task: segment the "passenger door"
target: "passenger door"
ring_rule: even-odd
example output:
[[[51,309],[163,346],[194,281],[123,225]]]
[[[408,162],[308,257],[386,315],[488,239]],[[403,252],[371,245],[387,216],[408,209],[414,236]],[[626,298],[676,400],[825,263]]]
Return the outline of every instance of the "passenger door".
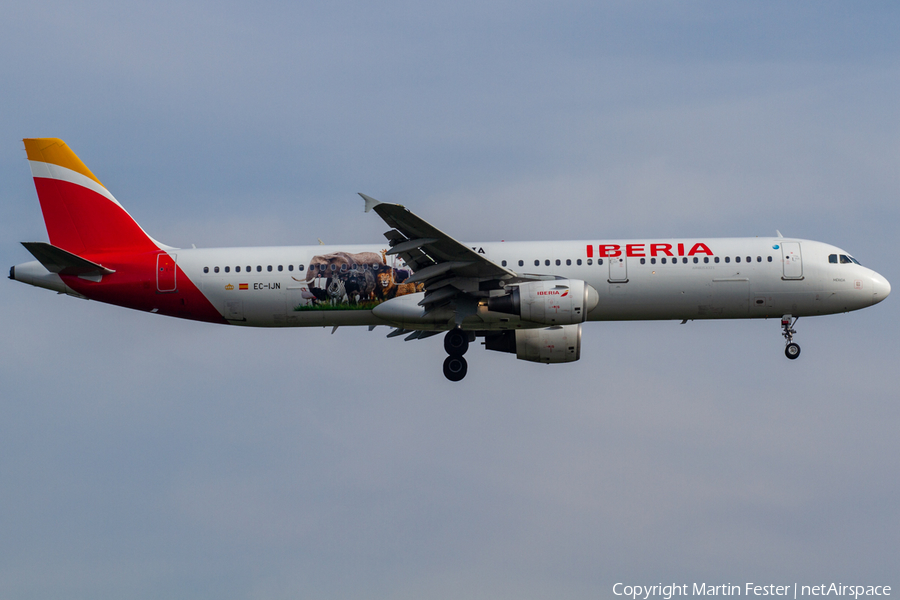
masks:
[[[783,279],[803,279],[802,261],[801,254],[800,243],[796,242],[785,242],[782,244],[783,264]]]
[[[157,255],[157,288],[158,292],[175,292],[177,289],[176,283],[177,261],[177,255],[164,252]]]

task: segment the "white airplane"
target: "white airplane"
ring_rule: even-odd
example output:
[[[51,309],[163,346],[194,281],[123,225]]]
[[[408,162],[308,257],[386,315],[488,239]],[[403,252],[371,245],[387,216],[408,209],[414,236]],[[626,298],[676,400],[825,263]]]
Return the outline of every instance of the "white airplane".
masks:
[[[36,260],[11,267],[9,278],[73,296],[159,314],[214,323],[259,327],[358,326],[392,326],[389,336],[422,339],[444,332],[444,375],[459,382],[468,372],[464,353],[478,336],[488,350],[514,353],[520,359],[546,364],[579,360],[583,321],[728,319],[780,317],[786,357],[796,360],[801,349],[793,340],[798,317],[840,313],[868,307],[885,299],[892,290],[888,281],[843,250],[822,242],[776,237],[461,243],[398,204],[383,203],[363,194],[366,212],[373,211],[389,225],[386,244],[195,249],[173,248],[150,238],[64,142],[51,137],[24,141],[50,242],[22,242]]]

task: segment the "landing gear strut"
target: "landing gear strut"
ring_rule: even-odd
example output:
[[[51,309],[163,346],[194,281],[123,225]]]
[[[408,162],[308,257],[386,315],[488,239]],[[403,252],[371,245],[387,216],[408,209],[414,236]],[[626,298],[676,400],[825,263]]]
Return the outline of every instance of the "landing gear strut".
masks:
[[[782,316],[781,324],[783,331],[783,336],[786,342],[785,351],[785,356],[789,359],[793,360],[799,357],[800,353],[800,347],[797,343],[793,342],[793,335],[797,333],[793,326],[800,317],[793,317],[789,314]]]
[[[467,362],[463,357],[469,346],[469,339],[468,334],[460,329],[456,328],[450,330],[445,337],[444,342],[444,347],[448,355],[443,364],[443,371],[445,376],[448,380],[456,382],[462,380],[465,376],[467,372]]]

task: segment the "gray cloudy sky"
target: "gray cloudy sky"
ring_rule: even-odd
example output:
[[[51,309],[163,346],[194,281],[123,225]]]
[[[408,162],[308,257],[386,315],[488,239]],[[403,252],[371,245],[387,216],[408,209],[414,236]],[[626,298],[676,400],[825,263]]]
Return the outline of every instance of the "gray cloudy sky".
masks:
[[[900,502],[897,298],[858,313],[799,321],[800,360],[784,359],[778,322],[600,323],[586,325],[581,362],[543,367],[473,348],[467,380],[453,385],[442,377],[440,338],[408,343],[363,329],[249,330],[179,321],[68,298],[5,280],[0,297],[0,596],[7,598],[391,598],[610,598],[613,583],[855,583],[900,586]],[[896,284],[900,279],[895,250],[900,209],[900,7],[891,2],[461,2],[429,6],[420,3],[36,2],[5,5],[0,32],[0,254],[7,266],[31,260],[18,241],[47,239],[20,138],[63,137],[154,238],[179,246],[378,242],[386,226],[363,210],[356,191],[401,203],[463,240],[769,235],[775,231],[838,244]]]

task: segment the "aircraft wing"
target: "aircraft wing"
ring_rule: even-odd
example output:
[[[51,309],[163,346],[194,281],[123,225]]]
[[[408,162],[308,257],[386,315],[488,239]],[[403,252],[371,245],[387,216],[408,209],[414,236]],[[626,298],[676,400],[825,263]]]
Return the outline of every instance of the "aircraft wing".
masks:
[[[519,279],[516,273],[495,263],[418,217],[402,205],[380,202],[364,194],[359,194],[366,202],[366,212],[374,210],[392,229],[384,234],[392,248],[388,253],[399,255],[414,272],[406,283],[425,283],[425,297],[420,304],[428,311],[450,303],[458,304],[466,304],[480,296],[487,296],[490,289],[500,289],[504,282]]]

